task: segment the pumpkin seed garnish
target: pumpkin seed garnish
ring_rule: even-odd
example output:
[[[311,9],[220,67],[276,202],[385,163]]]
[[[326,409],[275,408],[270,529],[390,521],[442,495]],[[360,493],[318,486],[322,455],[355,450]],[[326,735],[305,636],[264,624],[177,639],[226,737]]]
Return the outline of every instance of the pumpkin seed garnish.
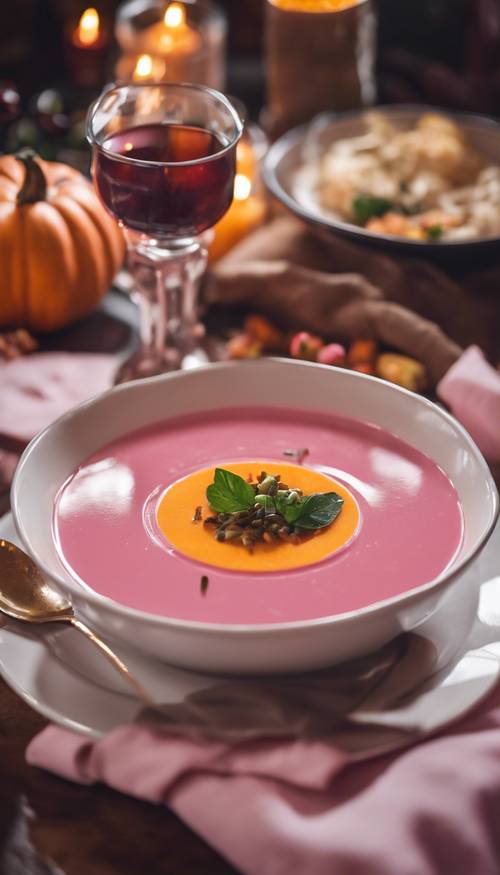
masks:
[[[287,449],[283,451],[283,455],[287,457],[294,458],[297,464],[302,465],[304,460],[309,454],[309,448],[301,448],[297,450]]]
[[[257,542],[274,543],[281,541],[299,544],[302,537],[329,526],[342,510],[343,500],[336,492],[318,493],[305,496],[301,490],[281,483],[280,475],[275,475],[262,471],[254,482],[221,468],[216,468],[214,482],[207,489],[207,498],[214,513],[203,520],[203,525],[215,528],[214,537],[219,542],[240,542],[251,554]],[[307,449],[296,452],[307,454]],[[195,520],[201,519],[195,511]]]

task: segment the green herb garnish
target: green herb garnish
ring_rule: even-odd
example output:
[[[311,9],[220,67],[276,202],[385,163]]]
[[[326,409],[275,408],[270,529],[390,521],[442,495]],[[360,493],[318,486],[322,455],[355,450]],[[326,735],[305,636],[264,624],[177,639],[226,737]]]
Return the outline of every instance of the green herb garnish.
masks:
[[[343,500],[336,492],[313,494],[304,498],[300,506],[300,514],[295,520],[295,525],[302,530],[314,530],[326,527],[334,521],[342,509]]]
[[[368,195],[358,194],[353,199],[351,205],[352,214],[356,222],[361,225],[365,225],[371,217],[380,217],[384,215],[388,212],[395,209],[394,203],[385,198]]]
[[[292,524],[296,523],[302,513],[302,507],[305,499],[299,495],[296,500],[292,502],[288,498],[279,496],[277,495],[275,499],[275,507],[277,512],[281,514],[287,523]]]
[[[238,475],[221,468],[216,468],[215,473],[214,482],[206,489],[206,496],[211,508],[215,511],[225,513],[232,513],[244,510],[249,508],[253,505],[255,497],[255,493],[251,485]]]
[[[280,475],[269,475],[263,470],[255,483],[246,481],[242,477],[224,469],[216,468],[214,482],[208,486],[206,493],[208,502],[216,515],[205,518],[204,525],[215,526],[215,538],[219,541],[241,541],[251,552],[258,541],[270,543],[276,540],[300,542],[299,534],[307,534],[329,526],[341,512],[344,501],[336,492],[317,493],[305,497],[301,491],[280,482]]]
[[[266,511],[273,512],[275,511],[275,502],[271,496],[263,494],[258,494],[254,496],[254,502],[265,509]]]
[[[443,233],[443,229],[442,225],[438,224],[431,225],[433,226],[428,227],[426,232],[429,239],[435,240],[440,239]]]

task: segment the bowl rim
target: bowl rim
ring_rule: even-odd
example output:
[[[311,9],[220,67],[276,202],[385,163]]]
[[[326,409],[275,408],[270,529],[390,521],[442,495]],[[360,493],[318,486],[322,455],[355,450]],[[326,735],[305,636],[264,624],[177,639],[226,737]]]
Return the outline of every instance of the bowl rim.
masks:
[[[467,430],[447,411],[425,397],[376,377],[328,365],[276,357],[244,361],[226,361],[206,365],[191,371],[175,371],[114,386],[75,406],[47,426],[31,440],[20,457],[11,486],[11,508],[16,529],[27,552],[46,575],[65,591],[69,590],[96,608],[103,607],[130,620],[146,621],[153,626],[167,628],[172,627],[185,631],[203,632],[210,635],[241,636],[266,635],[271,632],[277,634],[350,622],[354,619],[380,613],[408,604],[449,583],[469,567],[490,537],[500,515],[500,498],[488,464]],[[404,592],[351,611],[312,619],[263,624],[212,623],[168,617],[129,607],[95,591],[87,584],[83,587],[74,579],[69,582],[38,558],[23,521],[19,485],[26,462],[37,450],[38,446],[55,428],[59,428],[76,415],[103,403],[111,396],[140,390],[140,387],[180,379],[189,379],[190,375],[220,371],[234,371],[241,368],[267,367],[272,369],[277,365],[305,369],[319,369],[356,380],[369,380],[382,390],[410,397],[418,404],[439,414],[458,434],[482,470],[490,492],[492,503],[492,517],[474,548],[449,570],[445,569],[436,577]]]
[[[358,109],[339,112],[321,113],[309,122],[293,127],[272,144],[263,160],[262,169],[262,178],[270,193],[294,214],[310,224],[316,225],[324,229],[357,239],[361,242],[378,243],[422,253],[464,251],[480,246],[498,246],[500,242],[500,235],[484,236],[463,240],[451,240],[421,241],[372,231],[344,220],[312,213],[285,189],[278,179],[277,170],[281,162],[297,144],[304,140],[312,125],[320,118],[330,121],[331,125],[362,117],[371,112],[378,112],[396,119],[404,115],[420,115],[431,112],[444,115],[462,124],[490,130],[498,135],[500,147],[500,121],[480,113],[454,111],[443,107],[424,104],[379,104]]]

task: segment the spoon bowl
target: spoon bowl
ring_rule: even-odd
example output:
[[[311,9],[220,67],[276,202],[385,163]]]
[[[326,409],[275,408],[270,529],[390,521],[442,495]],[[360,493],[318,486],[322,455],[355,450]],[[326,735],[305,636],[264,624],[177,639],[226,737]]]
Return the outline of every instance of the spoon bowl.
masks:
[[[0,612],[14,619],[25,622],[34,623],[64,622],[69,623],[88,638],[106,657],[127,681],[139,698],[147,704],[152,704],[151,698],[122,661],[95,633],[76,617],[71,603],[44,575],[29,556],[21,549],[7,539],[0,539]]]
[[[30,557],[18,547],[5,539],[0,539],[0,610],[12,618],[35,623],[41,622],[60,621],[74,616],[72,606],[68,598],[51,585]]]

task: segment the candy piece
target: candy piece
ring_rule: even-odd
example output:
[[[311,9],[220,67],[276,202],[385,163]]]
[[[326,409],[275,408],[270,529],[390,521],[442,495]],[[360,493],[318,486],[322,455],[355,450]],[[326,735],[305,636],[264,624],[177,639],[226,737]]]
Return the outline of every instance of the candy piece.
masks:
[[[361,363],[374,363],[378,352],[378,343],[374,340],[364,339],[360,339],[353,342],[349,348],[347,355],[348,364],[352,367]]]
[[[378,356],[376,363],[376,374],[380,377],[412,391],[419,392],[424,390],[427,385],[427,375],[424,365],[415,359],[406,356],[390,353],[384,353]]]
[[[351,369],[360,373],[368,375],[375,375],[375,367],[373,363],[367,362],[360,362],[360,363],[353,365]]]
[[[323,364],[341,366],[345,364],[346,356],[346,349],[340,344],[334,342],[323,347],[319,351],[317,355],[317,361]]]
[[[229,340],[226,347],[226,352],[229,359],[252,359],[260,357],[263,351],[262,344],[253,337],[246,333],[242,333],[235,336]]]
[[[264,317],[258,314],[252,314],[245,319],[244,326],[245,332],[262,344],[265,348],[272,349],[280,348],[283,344],[283,336],[281,332],[277,330],[273,324]]]
[[[323,341],[318,337],[302,330],[293,336],[290,343],[290,353],[292,357],[312,361],[316,361],[318,352],[323,346]]]
[[[0,359],[11,360],[32,352],[38,348],[38,343],[25,329],[20,329],[10,332],[0,333]]]

